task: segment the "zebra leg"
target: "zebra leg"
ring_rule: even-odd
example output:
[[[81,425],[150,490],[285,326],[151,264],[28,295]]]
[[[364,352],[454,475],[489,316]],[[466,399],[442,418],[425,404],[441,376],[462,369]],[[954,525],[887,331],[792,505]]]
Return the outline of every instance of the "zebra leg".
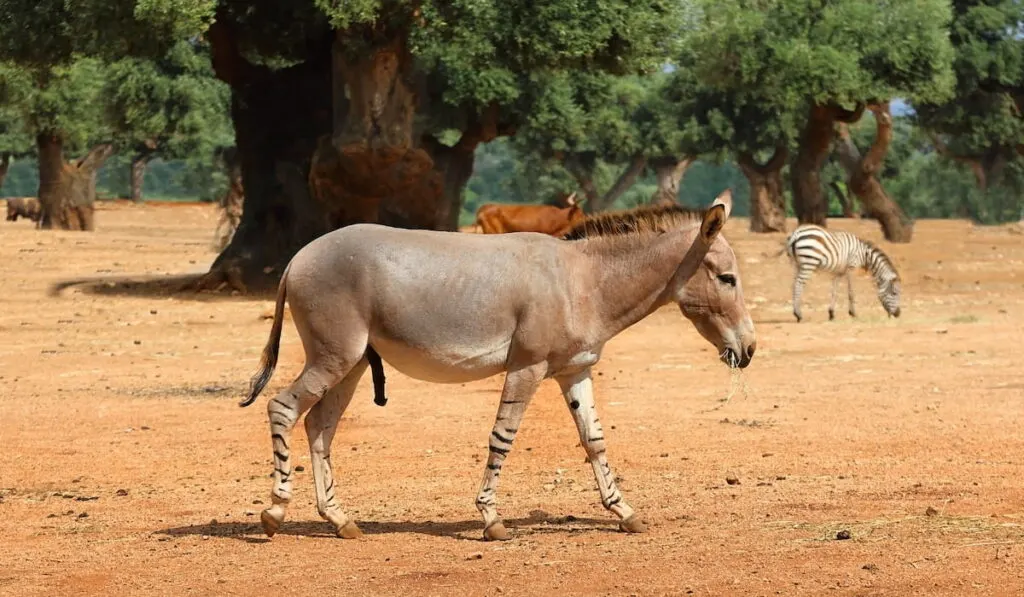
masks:
[[[849,307],[848,312],[851,317],[856,317],[854,298],[853,286],[852,277],[848,272],[846,278],[848,289],[848,297]]]
[[[292,491],[290,456],[290,440],[291,432],[300,416],[320,400],[329,388],[334,386],[344,375],[338,376],[317,365],[307,367],[293,383],[268,402],[267,410],[269,417],[274,460],[274,483],[271,495],[272,505],[261,513],[261,522],[265,533],[271,537],[276,533],[284,519],[288,503],[291,501]]]
[[[511,449],[526,408],[544,377],[546,364],[507,372],[496,420],[489,438],[489,453],[483,478],[475,504],[484,519],[484,540],[506,540],[510,538],[497,512],[496,505],[496,492],[502,465]]]
[[[597,415],[590,369],[588,368],[571,376],[559,377],[558,381],[577,428],[581,443],[585,450],[594,472],[601,498],[602,505],[620,518],[619,526],[621,530],[633,533],[645,532],[646,528],[631,506],[627,504],[615,482],[614,476],[606,457],[606,447],[603,429]]]
[[[801,306],[801,299],[803,287],[807,277],[810,273],[809,269],[798,268],[795,272],[793,290],[793,313],[798,323],[802,321]]]
[[[357,538],[362,534],[355,522],[342,511],[334,493],[334,481],[331,463],[331,446],[340,418],[350,403],[358,383],[368,365],[365,358],[351,370],[343,381],[328,391],[324,398],[311,408],[304,420],[311,456],[311,464],[316,492],[318,514],[333,525],[338,536],[344,538]]]
[[[828,310],[829,318],[830,321],[834,320],[835,316],[835,308],[837,300],[837,289],[839,280],[839,276],[833,276],[832,280],[830,302]]]

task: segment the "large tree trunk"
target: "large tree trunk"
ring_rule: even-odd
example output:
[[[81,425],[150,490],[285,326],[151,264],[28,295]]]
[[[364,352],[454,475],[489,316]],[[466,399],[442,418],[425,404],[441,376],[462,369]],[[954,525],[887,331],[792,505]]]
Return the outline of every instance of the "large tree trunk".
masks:
[[[653,204],[677,204],[678,202],[681,181],[686,171],[695,159],[691,155],[680,159],[673,157],[661,157],[650,160],[650,164],[655,173],[657,184],[657,188],[649,201]]]
[[[788,149],[781,145],[774,152],[771,158],[763,165],[758,163],[751,153],[741,152],[738,156],[739,166],[747,178],[750,186],[751,207],[750,230],[757,233],[782,232],[786,230],[782,171],[788,156]]]
[[[217,228],[217,250],[221,251],[228,246],[239,226],[244,209],[244,189],[242,179],[241,164],[236,147],[232,147],[226,150],[223,155],[223,162],[228,178],[228,189],[218,202],[223,214]]]
[[[0,155],[0,189],[2,189],[4,180],[8,171],[11,157],[9,152],[5,152]]]
[[[844,123],[839,126],[837,137],[840,160],[849,177],[848,185],[851,192],[856,195],[865,211],[880,223],[885,237],[887,241],[906,243],[912,241],[913,225],[895,202],[888,196],[876,175],[882,165],[892,139],[892,121],[887,104],[875,104],[869,107],[875,116],[876,126],[876,136],[870,149],[862,156],[850,136],[848,128]]]
[[[42,210],[40,228],[57,228],[67,230],[94,230],[95,177],[96,172],[114,151],[112,144],[102,144],[93,148],[81,159],[70,162],[64,162],[62,138],[56,133],[42,133],[37,136],[37,145],[40,183],[38,195]]]
[[[859,106],[851,112],[833,104],[820,105],[816,104],[811,107],[800,140],[798,153],[791,167],[791,176],[793,195],[793,206],[799,222],[826,226],[827,205],[820,178],[820,171],[829,154],[836,122],[857,122],[865,107]]]
[[[245,200],[241,222],[233,238],[198,285],[201,289],[229,285],[240,290],[273,287],[292,255],[308,242],[329,231],[350,224],[369,221],[404,228],[457,229],[462,190],[471,173],[476,146],[511,130],[500,125],[496,108],[471,117],[459,143],[449,148],[417,128],[424,119],[413,118],[422,107],[422,84],[414,75],[411,55],[406,46],[407,32],[376,30],[376,39],[389,35],[389,41],[352,57],[329,29],[309,33],[307,60],[295,66],[274,71],[246,62],[239,51],[229,15],[222,9],[210,31],[215,72],[232,87],[232,115],[242,167]]]
[[[138,152],[132,158],[130,176],[130,191],[132,201],[136,203],[143,203],[143,190],[144,178],[147,166],[153,155],[147,152]]]
[[[312,197],[309,182],[310,170],[318,139],[329,139],[332,128],[330,36],[319,40],[320,51],[298,65],[276,70],[253,65],[241,57],[228,17],[219,15],[210,32],[215,72],[232,88],[231,114],[236,134],[236,144],[244,191],[244,208],[236,231],[205,277],[198,281],[197,288],[217,289],[225,284],[239,290],[271,288],[276,284],[289,260],[302,246],[331,229],[326,206]],[[309,40],[310,46],[316,46],[316,40]]]

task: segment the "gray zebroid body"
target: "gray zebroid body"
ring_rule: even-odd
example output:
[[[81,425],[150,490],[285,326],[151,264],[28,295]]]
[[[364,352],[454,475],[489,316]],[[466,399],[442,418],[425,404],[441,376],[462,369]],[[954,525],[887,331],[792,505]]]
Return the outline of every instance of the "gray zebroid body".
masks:
[[[269,380],[276,364],[286,299],[307,356],[305,366],[297,379],[268,403],[275,467],[272,503],[260,516],[266,534],[273,535],[282,523],[291,495],[290,433],[304,412],[319,513],[345,538],[360,535],[357,525],[343,512],[335,495],[329,451],[337,425],[373,352],[408,377],[442,383],[463,382],[506,373],[498,414],[489,439],[489,456],[476,504],[483,517],[485,539],[505,539],[509,536],[497,513],[495,495],[502,463],[510,451],[524,412],[542,379],[553,378],[560,385],[595,473],[603,505],[619,517],[621,529],[638,533],[645,527],[619,492],[605,454],[604,436],[594,405],[591,371],[607,341],[663,305],[674,301],[730,367],[748,365],[756,347],[753,326],[744,304],[734,253],[720,233],[732,206],[728,190],[708,210],[679,212],[668,225],[660,215],[665,209],[599,216],[604,223],[631,220],[632,225],[582,231],[580,240],[562,240],[531,232],[491,236],[398,229],[366,224],[350,226],[320,237],[302,249],[292,260],[281,279],[271,334],[245,406],[253,402]]]

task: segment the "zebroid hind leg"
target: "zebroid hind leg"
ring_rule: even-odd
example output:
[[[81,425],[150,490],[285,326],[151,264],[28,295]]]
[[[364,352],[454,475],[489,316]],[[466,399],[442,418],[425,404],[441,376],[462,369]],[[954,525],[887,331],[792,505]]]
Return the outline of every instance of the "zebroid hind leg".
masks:
[[[603,506],[618,516],[620,529],[627,532],[635,533],[644,532],[646,528],[631,506],[627,504],[616,484],[606,456],[606,447],[603,429],[596,412],[596,407],[593,396],[593,387],[590,368],[571,376],[559,377],[558,380],[578,431],[581,443],[593,468]]]
[[[505,380],[500,403],[495,423],[488,441],[489,452],[483,479],[481,483],[480,490],[475,503],[483,518],[485,540],[508,540],[509,536],[497,512],[496,503],[496,494],[502,465],[511,449],[526,408],[544,377],[546,365],[544,364],[508,372]]]
[[[331,462],[331,445],[341,417],[351,401],[359,381],[368,366],[365,358],[351,370],[342,382],[330,389],[323,398],[310,409],[304,420],[311,456],[311,464],[316,492],[317,510],[322,517],[333,525],[338,536],[344,538],[357,538],[362,534],[355,522],[345,514],[338,503],[334,490],[335,484]]]
[[[292,496],[292,468],[290,462],[291,433],[300,416],[321,400],[328,388],[332,387],[340,380],[340,376],[331,373],[319,366],[308,366],[292,384],[268,402],[267,409],[270,425],[274,465],[274,481],[271,496],[272,505],[261,513],[261,521],[265,533],[272,537],[278,530],[285,517],[287,508]]]

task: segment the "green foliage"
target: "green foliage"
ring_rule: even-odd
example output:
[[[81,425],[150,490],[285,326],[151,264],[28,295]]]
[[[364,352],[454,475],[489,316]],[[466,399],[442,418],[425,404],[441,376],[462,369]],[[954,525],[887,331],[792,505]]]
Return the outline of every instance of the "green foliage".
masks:
[[[699,0],[703,10],[701,23],[688,39],[687,47],[693,49],[698,78],[714,88],[725,90],[741,88],[770,97],[775,105],[798,105],[803,102],[852,104],[883,100],[900,96],[919,100],[947,98],[953,85],[952,54],[947,28],[952,16],[946,0],[922,0],[914,2],[890,2],[886,0],[841,0],[808,2],[801,0],[764,0],[752,5],[745,0]]]
[[[194,36],[205,30],[212,20],[216,0],[82,0],[74,2],[63,0],[1,0],[0,8],[0,61],[16,62],[25,68],[37,70],[45,74],[53,65],[70,63],[80,54],[117,59],[126,55],[161,56],[168,47],[179,40]]]
[[[230,89],[214,77],[207,48],[191,42],[179,42],[160,60],[125,58],[110,65],[103,93],[107,119],[120,145],[142,153],[158,152],[165,157],[185,157],[198,154],[211,155],[216,148],[234,145],[234,133],[228,116]]]
[[[1024,123],[1020,111],[1024,102],[1024,41],[1019,33],[1024,17],[1024,4],[1009,0],[953,2],[955,19],[951,31],[951,39],[956,52],[953,64],[956,75],[955,96],[944,102],[916,102],[914,106],[918,121],[925,129],[943,136],[950,151],[956,155],[991,161],[998,159],[1016,159],[1016,147],[1024,141]]]
[[[34,143],[33,137],[41,133],[56,134],[62,137],[68,150],[72,152],[83,151],[96,142],[108,139],[111,133],[103,121],[100,98],[105,76],[104,66],[100,61],[89,58],[79,58],[68,64],[55,66],[44,71],[27,69],[11,63],[0,66],[0,75],[6,82],[8,102],[0,114],[6,114],[13,151],[24,151],[26,139]]]

